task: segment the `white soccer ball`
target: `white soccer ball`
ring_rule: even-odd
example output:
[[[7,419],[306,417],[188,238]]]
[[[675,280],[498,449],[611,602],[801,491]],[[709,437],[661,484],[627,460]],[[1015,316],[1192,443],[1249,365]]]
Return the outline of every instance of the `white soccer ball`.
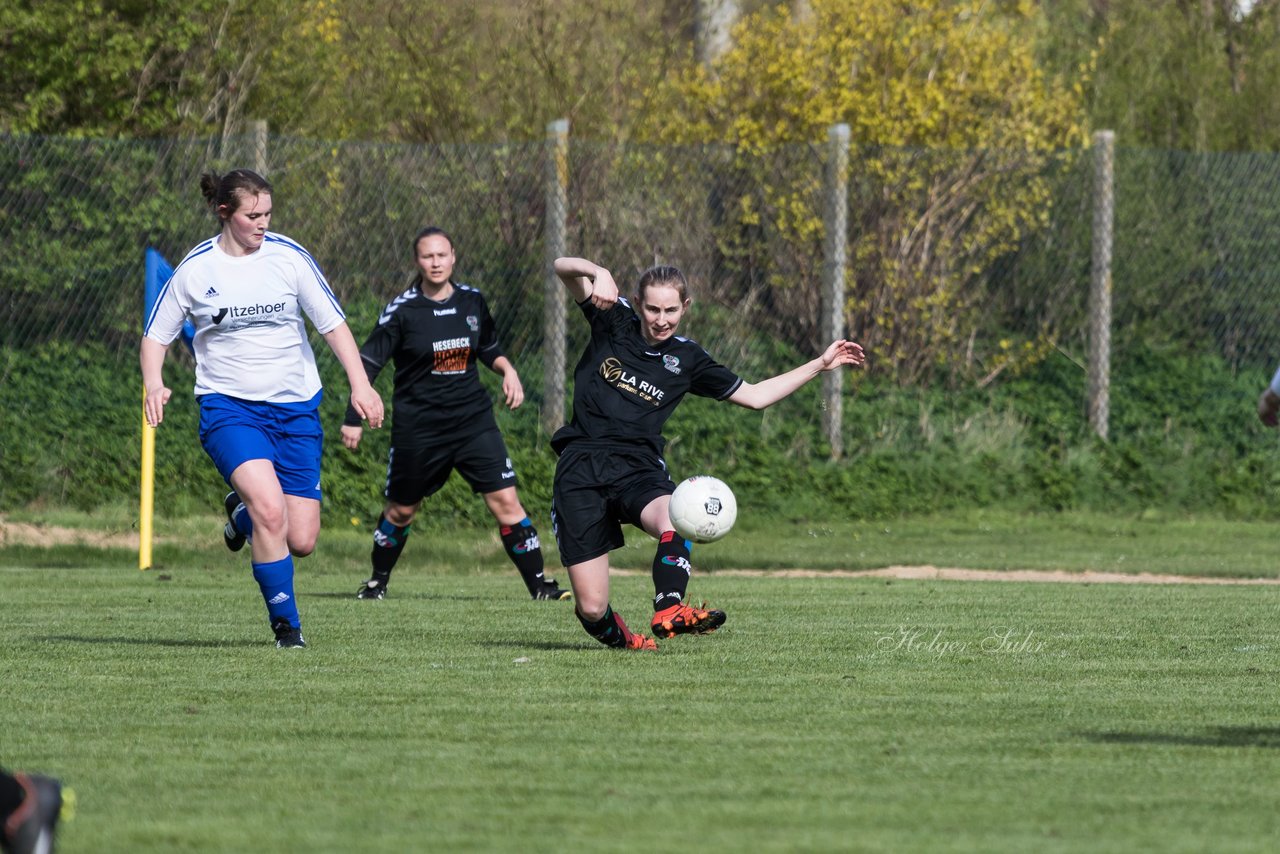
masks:
[[[737,506],[735,495],[723,481],[709,476],[693,476],[679,483],[670,499],[669,514],[676,532],[686,539],[701,543],[709,543],[720,539],[730,532],[736,520]]]

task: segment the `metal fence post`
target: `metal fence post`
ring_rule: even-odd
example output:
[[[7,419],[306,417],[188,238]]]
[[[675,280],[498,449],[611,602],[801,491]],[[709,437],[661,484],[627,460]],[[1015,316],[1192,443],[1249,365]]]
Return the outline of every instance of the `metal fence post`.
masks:
[[[564,424],[566,389],[566,324],[565,291],[553,268],[555,259],[565,255],[568,172],[568,120],[560,119],[547,124],[545,178],[545,248],[546,256],[544,291],[544,402],[541,417],[543,428],[549,435]]]
[[[825,348],[832,341],[845,336],[845,291],[848,254],[848,193],[850,126],[842,123],[829,126],[825,176],[824,247],[824,272],[821,298],[820,337],[819,346]],[[822,376],[823,428],[830,446],[832,459],[839,459],[843,454],[842,409],[843,371],[829,371]]]
[[[1089,301],[1089,349],[1087,403],[1089,425],[1096,435],[1105,440],[1108,435],[1109,410],[1110,348],[1112,304],[1112,259],[1114,212],[1114,131],[1104,130],[1093,134],[1094,164],[1091,273]]]
[[[269,130],[267,120],[253,120],[249,123],[251,146],[251,161],[253,165],[253,170],[258,174],[265,177],[267,173],[267,161]]]

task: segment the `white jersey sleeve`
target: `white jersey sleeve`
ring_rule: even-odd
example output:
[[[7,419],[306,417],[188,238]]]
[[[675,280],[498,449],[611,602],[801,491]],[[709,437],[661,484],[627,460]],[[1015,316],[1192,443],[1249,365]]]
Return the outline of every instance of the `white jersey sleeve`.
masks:
[[[296,254],[295,261],[297,265],[298,301],[303,311],[321,335],[328,333],[345,321],[345,315],[336,296],[331,289],[318,264],[310,254],[298,244],[281,235],[268,234],[269,241],[290,249]]]

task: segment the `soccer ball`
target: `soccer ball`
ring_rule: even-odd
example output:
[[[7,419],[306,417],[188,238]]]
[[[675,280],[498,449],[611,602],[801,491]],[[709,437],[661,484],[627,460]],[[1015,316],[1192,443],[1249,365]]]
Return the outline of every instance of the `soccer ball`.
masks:
[[[727,485],[719,479],[708,476],[693,476],[678,484],[670,499],[669,514],[675,529],[682,537],[700,543],[709,543],[720,539],[730,532],[736,520],[737,508],[735,496]]]

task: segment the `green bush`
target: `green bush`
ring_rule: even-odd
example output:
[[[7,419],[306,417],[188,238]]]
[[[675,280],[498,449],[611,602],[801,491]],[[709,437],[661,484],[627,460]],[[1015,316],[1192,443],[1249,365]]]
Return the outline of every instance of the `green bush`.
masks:
[[[1255,398],[1268,378],[1260,372],[1234,374],[1216,357],[1138,350],[1118,354],[1112,380],[1110,441],[1094,438],[1085,420],[1083,371],[1065,358],[1052,358],[1026,373],[988,390],[905,389],[851,375],[844,411],[845,457],[833,463],[822,431],[819,383],[812,383],[768,411],[756,412],[697,398],[687,399],[668,424],[667,461],[675,478],[706,472],[727,479],[756,520],[871,519],[972,507],[1009,507],[1038,512],[1066,509],[1130,512],[1153,510],[1211,512],[1254,519],[1274,516],[1274,497],[1280,486],[1280,460],[1273,435],[1256,421]],[[0,350],[0,510],[57,505],[85,510],[137,502],[140,463],[141,387],[137,364],[122,364],[103,347],[50,345],[36,351]],[[198,444],[191,361],[170,356],[165,375],[174,393],[156,438],[156,506],[162,514],[208,513],[215,508],[225,486]],[[333,358],[320,359],[328,393],[324,403],[326,524],[370,525],[380,511],[389,430],[367,431],[359,452],[348,452],[336,439],[345,404],[346,381]],[[540,380],[533,365],[521,365],[530,402],[515,412],[496,410],[520,479],[524,505],[537,523],[547,525],[555,460],[538,418]],[[457,476],[424,506],[424,519],[443,524],[486,521],[484,505]],[[389,401],[389,371],[377,383]]]

